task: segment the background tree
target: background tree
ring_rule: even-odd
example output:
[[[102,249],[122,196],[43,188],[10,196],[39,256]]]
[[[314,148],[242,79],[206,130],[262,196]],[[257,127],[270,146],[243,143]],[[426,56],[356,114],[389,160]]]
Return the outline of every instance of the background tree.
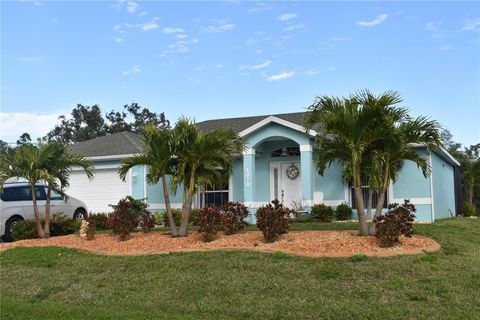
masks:
[[[145,125],[151,124],[161,128],[169,128],[170,122],[166,120],[164,114],[152,112],[148,108],[143,108],[136,103],[124,106],[124,111],[109,111],[103,119],[101,110],[98,105],[86,106],[79,104],[72,110],[70,119],[63,115],[59,117],[60,123],[55,126],[44,138],[44,140],[52,140],[64,143],[73,143],[85,141],[97,137],[124,131],[140,133]],[[133,117],[132,121],[128,120]]]

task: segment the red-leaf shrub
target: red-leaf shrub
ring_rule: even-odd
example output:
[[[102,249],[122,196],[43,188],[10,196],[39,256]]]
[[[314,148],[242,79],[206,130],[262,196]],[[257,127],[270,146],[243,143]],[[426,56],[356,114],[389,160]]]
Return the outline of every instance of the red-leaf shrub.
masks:
[[[129,196],[120,200],[117,205],[110,205],[114,208],[114,212],[109,215],[109,219],[108,223],[114,234],[118,235],[121,241],[128,240],[130,232],[131,232],[137,227],[139,223],[140,213],[145,210],[147,205],[141,200],[136,200]]]
[[[201,209],[198,213],[195,223],[195,225],[200,226],[198,231],[202,234],[204,242],[209,242],[214,240],[217,236],[217,232],[222,229],[222,212],[216,206],[212,205],[208,207]]]
[[[400,235],[403,235],[410,238],[413,233],[412,225],[415,218],[414,212],[417,212],[415,207],[407,198],[401,206],[397,203],[389,204],[387,213],[374,219],[376,235],[375,236],[379,239],[380,247],[391,247],[398,243]]]
[[[223,215],[222,219],[223,219],[222,223],[224,228],[227,235],[231,235],[236,233],[245,228],[249,224],[245,220],[249,213],[247,208],[242,203],[236,202],[225,202],[223,209]]]
[[[257,227],[262,231],[265,243],[272,242],[276,241],[281,234],[287,233],[291,222],[290,216],[294,211],[284,206],[277,200],[273,200],[271,204],[270,203],[259,208],[256,213],[257,223]]]
[[[139,222],[139,227],[146,233],[152,230],[155,226],[155,219],[153,215],[149,211],[145,209],[140,213]]]

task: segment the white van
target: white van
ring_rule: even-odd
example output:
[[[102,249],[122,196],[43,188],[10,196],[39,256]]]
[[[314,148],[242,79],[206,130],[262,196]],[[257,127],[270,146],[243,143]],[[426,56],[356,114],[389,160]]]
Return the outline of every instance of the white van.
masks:
[[[3,191],[0,195],[0,235],[6,241],[11,241],[11,231],[13,227],[18,221],[25,220],[35,220],[34,214],[31,189],[30,183],[22,182],[4,183]],[[88,211],[85,203],[67,195],[63,196],[57,193],[52,190],[51,196],[50,213],[62,213],[74,219],[82,219]],[[39,210],[41,217],[44,217],[46,202],[47,185],[43,184],[36,184],[36,197]]]

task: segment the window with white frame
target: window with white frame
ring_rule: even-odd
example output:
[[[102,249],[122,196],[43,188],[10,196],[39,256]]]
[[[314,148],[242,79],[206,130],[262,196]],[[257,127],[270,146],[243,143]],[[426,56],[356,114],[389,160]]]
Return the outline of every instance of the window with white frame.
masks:
[[[362,194],[364,205],[365,209],[366,208],[368,201],[368,197],[370,188],[366,180],[362,181]],[[355,208],[356,205],[355,200],[355,189],[352,182],[349,183],[350,191],[350,203],[352,208]],[[373,192],[372,201],[372,208],[376,208],[379,198],[379,194],[375,191]],[[388,195],[387,193],[384,199],[383,208],[387,208],[388,204]]]
[[[212,186],[207,184],[204,190],[201,195],[201,207],[206,207],[210,205],[214,205],[218,207],[222,207],[225,202],[229,201],[229,188],[228,183],[224,183],[226,184],[221,184]]]

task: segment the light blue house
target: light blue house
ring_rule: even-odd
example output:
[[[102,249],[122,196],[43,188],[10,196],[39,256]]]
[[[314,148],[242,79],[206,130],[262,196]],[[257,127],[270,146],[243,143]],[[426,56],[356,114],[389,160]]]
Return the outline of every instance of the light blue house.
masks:
[[[351,187],[342,180],[342,166],[337,163],[332,164],[322,176],[318,174],[314,164],[315,153],[312,148],[316,132],[312,129],[307,135],[302,125],[304,113],[283,114],[203,121],[197,124],[201,131],[207,132],[220,127],[232,128],[247,140],[247,148],[233,163],[233,174],[228,184],[221,186],[207,186],[204,192],[197,192],[195,207],[201,207],[211,204],[222,205],[226,200],[243,202],[254,213],[255,209],[275,199],[282,201],[286,206],[308,212],[313,204],[323,203],[334,207],[345,202],[354,207]],[[91,183],[80,173],[73,172],[69,194],[85,201],[92,212],[109,211],[108,204],[117,202],[124,195],[131,195],[135,198],[146,198],[151,210],[165,210],[162,190],[160,185],[150,185],[145,182],[145,167],[139,166],[132,169],[125,183],[119,180],[117,170],[121,160],[141,151],[141,140],[137,135],[130,133],[120,133],[109,136],[102,137],[73,145],[71,150],[90,158],[96,165],[96,178]],[[416,216],[419,221],[429,222],[456,215],[454,179],[455,169],[459,164],[449,153],[442,149],[437,152],[429,152],[419,144],[418,152],[426,157],[432,166],[432,174],[426,179],[416,165],[408,161],[404,163],[398,178],[390,187],[385,204],[410,199],[417,208]],[[181,208],[182,194],[171,194],[172,207]],[[368,195],[368,186],[364,187],[364,196]],[[254,222],[253,213],[249,221]]]

